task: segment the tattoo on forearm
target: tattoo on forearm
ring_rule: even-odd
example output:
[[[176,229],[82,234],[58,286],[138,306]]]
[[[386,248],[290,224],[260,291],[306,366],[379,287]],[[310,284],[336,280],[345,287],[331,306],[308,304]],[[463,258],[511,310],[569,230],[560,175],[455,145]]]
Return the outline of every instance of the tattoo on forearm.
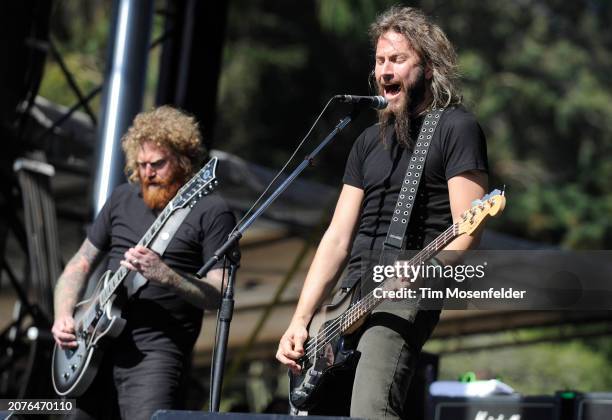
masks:
[[[87,276],[96,259],[101,253],[91,242],[86,239],[77,253],[71,259],[67,264],[56,285],[54,295],[54,301],[56,317],[67,314],[72,312],[84,287]]]
[[[182,275],[170,269],[169,268],[166,279],[166,282],[173,287],[177,294],[198,307],[206,309],[212,309],[217,307],[219,303],[219,298],[220,294],[218,289],[204,280],[198,279],[189,275]]]

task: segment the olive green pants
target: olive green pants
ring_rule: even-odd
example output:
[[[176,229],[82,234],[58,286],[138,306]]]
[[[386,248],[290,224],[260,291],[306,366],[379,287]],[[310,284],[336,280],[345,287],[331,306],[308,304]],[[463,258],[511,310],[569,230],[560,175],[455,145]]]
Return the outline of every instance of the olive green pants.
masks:
[[[372,419],[411,419],[410,408],[406,406],[407,391],[414,373],[422,346],[431,334],[439,318],[439,311],[419,311],[412,322],[411,312],[395,309],[383,309],[372,314],[368,320],[357,347],[360,357],[356,370],[353,385],[350,412],[352,417]]]

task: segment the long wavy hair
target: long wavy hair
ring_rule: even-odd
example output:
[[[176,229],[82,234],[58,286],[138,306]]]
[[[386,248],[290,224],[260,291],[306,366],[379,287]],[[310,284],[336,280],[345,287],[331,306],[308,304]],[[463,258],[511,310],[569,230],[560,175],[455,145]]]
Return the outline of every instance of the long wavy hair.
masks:
[[[150,111],[140,113],[135,117],[132,125],[122,139],[122,147],[126,158],[125,173],[130,182],[139,182],[137,155],[142,143],[150,142],[160,147],[166,148],[176,156],[179,166],[178,170],[187,180],[199,169],[206,153],[202,143],[202,137],[196,119],[185,112],[169,106],[161,106]]]
[[[429,65],[433,73],[430,86],[433,98],[432,107],[445,107],[461,103],[462,98],[458,84],[459,76],[457,68],[457,55],[454,48],[440,27],[434,23],[420,10],[415,8],[394,6],[377,17],[376,21],[370,26],[369,34],[375,50],[379,38],[388,31],[393,31],[404,35],[412,47],[424,62],[425,66]]]

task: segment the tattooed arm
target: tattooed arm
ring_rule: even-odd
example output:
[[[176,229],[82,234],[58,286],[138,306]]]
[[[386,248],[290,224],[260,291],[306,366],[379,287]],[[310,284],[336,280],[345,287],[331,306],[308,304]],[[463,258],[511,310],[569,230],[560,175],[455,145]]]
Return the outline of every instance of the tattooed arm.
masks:
[[[166,278],[165,284],[172,286],[177,294],[196,306],[205,309],[218,309],[220,302],[223,269],[214,269],[209,271],[205,278],[199,279],[191,275],[182,276],[172,270],[168,266],[169,274]]]
[[[222,281],[223,269],[215,269],[210,271],[205,278],[199,279],[191,275],[180,274],[173,270],[164,263],[156,253],[149,249],[141,246],[137,246],[128,250],[125,254],[124,259],[120,264],[130,270],[137,271],[147,279],[154,282],[172,287],[176,294],[192,304],[203,309],[214,309],[218,307]]]
[[[85,286],[87,277],[97,258],[101,252],[86,238],[79,250],[67,264],[56,285],[54,293],[54,306],[55,318],[52,330],[56,343],[62,347],[76,347],[76,338],[74,335],[74,320],[72,317],[73,310]]]

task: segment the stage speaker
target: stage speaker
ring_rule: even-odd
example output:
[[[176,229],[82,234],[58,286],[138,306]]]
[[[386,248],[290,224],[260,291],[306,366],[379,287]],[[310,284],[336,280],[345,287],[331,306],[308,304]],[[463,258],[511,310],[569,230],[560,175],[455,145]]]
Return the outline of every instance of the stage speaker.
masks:
[[[460,397],[432,397],[432,420],[556,420],[558,416],[555,397],[549,396],[525,397],[518,396],[497,396],[480,398],[472,397],[468,398]]]
[[[258,420],[301,420],[306,417],[276,414],[262,414],[240,413],[212,413],[200,411],[161,410],[157,410],[150,419],[153,420],[238,420],[247,420],[251,419]],[[329,416],[308,416],[309,419],[328,420],[359,420],[354,418]]]
[[[580,394],[576,397],[575,404],[575,420],[591,420],[612,419],[612,393],[605,393],[590,393]]]

